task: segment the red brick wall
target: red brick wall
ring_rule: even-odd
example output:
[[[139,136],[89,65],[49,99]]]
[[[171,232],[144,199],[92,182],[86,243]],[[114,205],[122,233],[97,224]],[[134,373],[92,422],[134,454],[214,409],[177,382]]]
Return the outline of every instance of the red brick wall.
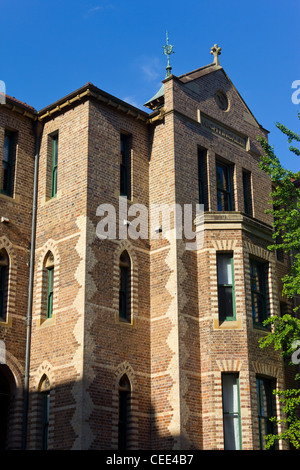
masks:
[[[32,122],[30,118],[23,116],[18,112],[13,112],[2,105],[0,111],[0,144],[1,166],[2,172],[2,160],[5,129],[16,133],[15,164],[13,191],[12,198],[0,194],[0,216],[8,219],[10,223],[0,223],[0,249],[5,248],[9,258],[9,292],[6,322],[0,322],[0,340],[4,342],[6,363],[13,375],[12,384],[15,395],[15,405],[10,420],[7,446],[11,448],[20,448],[22,413],[22,389],[24,373],[26,333],[26,322],[28,291],[29,265],[30,255],[31,223],[33,182],[34,156],[34,140]]]
[[[266,248],[270,242],[272,218],[265,211],[271,186],[268,177],[259,170],[257,134],[265,135],[222,70],[218,69],[186,83],[175,77],[165,81],[165,118],[151,124],[90,98],[45,118],[40,153],[38,207],[31,355],[29,431],[29,447],[38,449],[41,445],[40,398],[45,376],[49,379],[50,395],[49,449],[118,449],[118,388],[121,377],[126,373],[131,386],[129,442],[132,449],[220,449],[224,448],[221,377],[224,372],[239,372],[240,385],[243,449],[258,449],[258,431],[255,380],[257,374],[275,378],[279,386],[284,386],[284,368],[279,354],[258,348],[258,340],[266,333],[253,327],[250,290],[249,255],[269,262],[269,313],[278,313],[281,290],[279,279],[287,268],[286,263],[278,263]],[[6,247],[11,257],[13,272],[9,323],[0,325],[0,338],[5,340],[9,353],[9,367],[14,371],[18,385],[22,383],[24,356],[32,198],[34,141],[30,120],[0,108],[0,149],[3,141],[5,125],[18,131],[17,172],[14,200],[0,196],[1,213],[12,221],[8,225],[0,224],[0,243]],[[207,195],[209,212],[205,214],[204,244],[194,251],[186,249],[186,238],[165,240],[164,235],[134,240],[116,240],[100,240],[96,234],[99,204],[112,204],[118,217],[120,170],[120,132],[131,134],[131,196],[127,208],[140,203],[153,215],[153,204],[180,205],[197,204],[199,200],[197,151],[199,147],[207,149]],[[236,321],[219,324],[218,308],[216,256],[219,251],[233,251],[236,294]],[[234,165],[233,181],[235,213],[217,213],[216,162],[218,157]],[[119,258],[124,249],[131,259],[132,321],[125,323],[118,318]],[[54,257],[54,306],[52,319],[46,320],[43,310],[43,261],[50,250]],[[49,199],[50,134],[59,131],[57,197]],[[253,217],[245,217],[242,181],[243,168],[252,173]],[[220,111],[213,94],[220,89],[226,90],[230,105],[228,111]],[[204,122],[205,117],[226,130],[223,136],[208,129]],[[225,135],[227,131],[246,139],[244,146],[230,141]],[[174,235],[174,222],[172,218],[169,235]]]

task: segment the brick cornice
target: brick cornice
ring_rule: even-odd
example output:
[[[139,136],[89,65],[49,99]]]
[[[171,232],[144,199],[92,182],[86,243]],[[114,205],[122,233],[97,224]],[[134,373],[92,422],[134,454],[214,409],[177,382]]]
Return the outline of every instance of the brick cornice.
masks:
[[[204,230],[240,230],[248,232],[252,234],[269,242],[272,242],[272,238],[273,228],[269,225],[262,222],[254,218],[250,217],[246,215],[241,212],[208,212],[204,214]],[[194,222],[197,227],[201,222],[200,218],[198,221],[196,218]]]

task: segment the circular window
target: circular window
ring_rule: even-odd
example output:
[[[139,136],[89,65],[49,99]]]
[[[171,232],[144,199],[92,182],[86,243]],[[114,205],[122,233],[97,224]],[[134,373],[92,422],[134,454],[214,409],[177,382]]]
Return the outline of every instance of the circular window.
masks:
[[[229,104],[228,99],[226,95],[223,91],[217,91],[215,95],[215,100],[218,106],[221,110],[226,111],[228,108]]]

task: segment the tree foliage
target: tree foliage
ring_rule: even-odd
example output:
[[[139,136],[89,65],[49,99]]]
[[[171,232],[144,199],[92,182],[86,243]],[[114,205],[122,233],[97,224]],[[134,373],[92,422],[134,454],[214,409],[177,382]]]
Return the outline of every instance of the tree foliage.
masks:
[[[258,137],[264,152],[259,163],[260,169],[269,174],[273,185],[273,189],[270,195],[270,208],[265,212],[273,214],[274,220],[274,230],[273,237],[274,243],[268,247],[271,251],[281,250],[290,257],[290,270],[283,278],[283,293],[290,301],[300,294],[300,172],[293,172],[283,167],[273,149],[264,138]],[[292,315],[288,314],[281,316],[275,315],[267,319],[264,324],[272,326],[270,333],[260,340],[260,347],[264,348],[273,345],[275,350],[281,350],[282,357],[289,359],[292,366],[291,358],[295,352],[295,347],[299,348],[300,332],[300,320],[296,317],[300,306],[295,306]],[[273,434],[266,436],[267,442],[266,448],[270,448],[277,440],[288,440],[295,448],[300,449],[300,420],[297,411],[300,405],[300,392],[299,387],[282,391],[277,390],[273,391],[278,397],[279,402],[283,404],[284,419],[271,418],[276,423],[285,425],[284,431],[278,434]],[[276,123],[276,127],[287,136],[287,140],[290,145],[289,149],[295,156],[300,156],[300,149],[293,144],[300,142],[300,136],[280,123]],[[300,376],[296,373],[295,380],[299,380]],[[300,112],[297,116],[300,120]]]

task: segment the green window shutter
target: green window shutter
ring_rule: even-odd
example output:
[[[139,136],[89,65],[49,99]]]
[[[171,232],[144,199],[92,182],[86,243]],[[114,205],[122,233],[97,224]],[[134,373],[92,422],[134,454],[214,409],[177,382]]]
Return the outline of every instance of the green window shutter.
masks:
[[[53,310],[53,289],[54,271],[54,267],[52,267],[48,269],[48,286],[47,305],[47,318],[52,318]]]
[[[57,194],[57,180],[58,160],[58,135],[56,135],[52,137],[52,171],[51,192],[51,197],[55,197]]]

